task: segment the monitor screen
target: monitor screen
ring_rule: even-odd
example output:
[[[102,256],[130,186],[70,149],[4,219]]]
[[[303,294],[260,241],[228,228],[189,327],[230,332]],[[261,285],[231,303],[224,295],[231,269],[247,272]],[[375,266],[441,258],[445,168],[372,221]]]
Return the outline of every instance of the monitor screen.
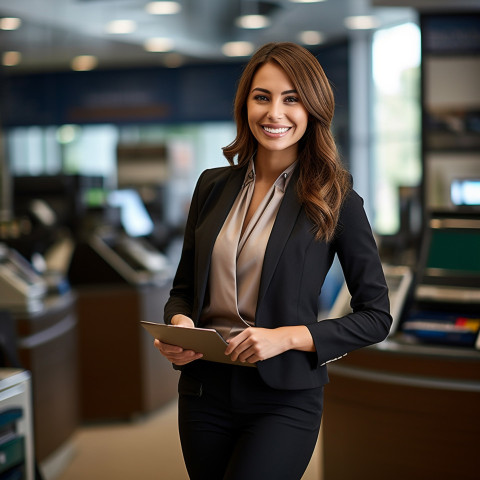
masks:
[[[462,179],[452,181],[451,186],[451,200],[454,205],[459,206],[480,206],[480,179]]]
[[[153,222],[137,191],[130,189],[114,190],[108,194],[107,200],[109,205],[120,208],[120,220],[123,228],[127,234],[133,237],[145,236],[151,234],[154,228]]]
[[[480,275],[480,229],[444,228],[439,229],[432,229],[431,236],[430,247],[428,253],[426,265],[426,269],[438,269],[453,272],[463,272],[469,274]]]

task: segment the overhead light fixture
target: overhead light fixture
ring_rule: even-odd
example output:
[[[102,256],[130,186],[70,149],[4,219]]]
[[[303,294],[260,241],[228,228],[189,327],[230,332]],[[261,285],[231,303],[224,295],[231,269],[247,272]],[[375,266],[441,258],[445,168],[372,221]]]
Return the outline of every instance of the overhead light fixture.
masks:
[[[134,32],[137,27],[137,23],[132,20],[124,19],[116,20],[112,21],[107,24],[105,29],[107,33],[114,34],[128,34]]]
[[[150,52],[168,52],[172,50],[174,45],[173,41],[169,38],[163,37],[154,37],[145,41],[144,45],[144,49]]]
[[[152,1],[145,6],[145,10],[150,14],[155,15],[168,15],[175,14],[181,11],[181,6],[178,2],[174,1]]]
[[[317,45],[323,43],[324,39],[324,35],[320,32],[318,31],[314,31],[308,30],[310,31],[303,31],[299,33],[299,39],[302,44],[307,45]]]
[[[14,66],[19,64],[21,60],[21,53],[17,51],[7,51],[3,53],[2,58],[2,65],[5,66]]]
[[[77,71],[88,71],[94,69],[98,65],[98,61],[97,57],[90,55],[80,55],[73,58],[71,65],[72,70]]]
[[[290,0],[290,2],[295,3],[318,3],[326,1],[327,0]]]
[[[15,30],[19,28],[21,24],[21,20],[20,18],[12,17],[3,17],[5,18],[0,18],[0,29],[3,30]]]
[[[355,16],[345,17],[344,22],[345,26],[349,29],[356,30],[366,30],[376,28],[379,24],[378,20],[376,17],[368,15],[364,15],[362,16]]]
[[[234,57],[247,56],[251,54],[254,50],[254,46],[251,42],[243,41],[234,41],[225,43],[222,47],[223,54],[229,57]]]
[[[235,22],[238,27],[246,29],[260,29],[268,27],[270,25],[270,21],[268,17],[264,15],[254,14],[249,15],[243,15],[238,17]]]

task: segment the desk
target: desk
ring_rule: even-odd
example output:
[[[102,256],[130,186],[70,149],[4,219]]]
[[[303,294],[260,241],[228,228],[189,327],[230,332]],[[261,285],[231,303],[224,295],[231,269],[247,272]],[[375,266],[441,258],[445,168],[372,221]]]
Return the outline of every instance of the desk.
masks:
[[[170,282],[163,285],[148,285],[139,287],[128,285],[101,285],[77,287],[78,305],[80,402],[81,418],[86,421],[113,419],[128,419],[139,414],[151,412],[177,397],[178,373],[153,345],[153,339],[140,324],[140,320],[162,323],[163,319],[163,309],[170,290]]]
[[[480,352],[468,349],[400,344],[392,339],[380,344],[351,353],[341,360],[329,365],[330,384],[326,386],[323,426],[325,480],[384,480],[427,479],[444,480],[459,479],[466,480],[478,478],[478,444],[480,433]]]

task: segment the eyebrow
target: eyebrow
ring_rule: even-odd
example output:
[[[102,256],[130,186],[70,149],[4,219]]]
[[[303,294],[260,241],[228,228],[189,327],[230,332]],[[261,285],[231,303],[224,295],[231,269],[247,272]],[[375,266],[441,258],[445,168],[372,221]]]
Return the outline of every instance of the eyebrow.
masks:
[[[251,94],[252,93],[256,91],[258,91],[270,94],[272,93],[268,90],[263,88],[257,87],[253,89],[252,90]],[[281,95],[285,95],[293,93],[299,93],[294,89],[290,90],[288,90],[281,92]]]

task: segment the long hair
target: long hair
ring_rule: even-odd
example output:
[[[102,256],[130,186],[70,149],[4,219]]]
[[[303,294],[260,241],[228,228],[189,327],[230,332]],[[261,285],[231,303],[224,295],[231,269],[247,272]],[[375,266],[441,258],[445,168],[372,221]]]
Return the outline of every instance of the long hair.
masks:
[[[341,163],[331,130],[331,123],[333,118],[335,105],[333,93],[328,80],[318,60],[305,48],[290,42],[267,43],[255,53],[246,66],[239,81],[234,106],[234,116],[237,127],[237,136],[231,144],[223,148],[223,154],[232,166],[244,166],[251,158],[257,147],[257,142],[248,125],[247,108],[247,101],[254,75],[261,66],[270,62],[275,62],[284,70],[294,85],[303,104],[309,114],[307,129],[298,146],[298,159],[299,177],[297,185],[297,194],[308,216],[314,224],[315,238],[328,241],[333,238],[343,200],[351,187],[350,176]]]

